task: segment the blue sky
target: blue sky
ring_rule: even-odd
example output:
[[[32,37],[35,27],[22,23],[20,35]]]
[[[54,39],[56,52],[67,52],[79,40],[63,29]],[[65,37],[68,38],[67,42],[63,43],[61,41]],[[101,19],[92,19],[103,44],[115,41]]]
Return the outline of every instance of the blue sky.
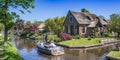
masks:
[[[80,12],[82,8],[85,8],[90,11],[90,12],[99,16],[99,15],[103,15],[106,19],[109,19],[109,16],[114,13],[120,13],[120,6],[119,8],[120,4],[120,0],[35,0],[35,7],[34,9],[30,9],[31,11],[31,13],[25,12],[25,14],[21,14],[19,13],[21,17],[20,18],[27,21],[33,21],[37,20],[40,21],[44,21],[45,19],[52,18],[58,16],[66,16],[69,10],[74,11]]]

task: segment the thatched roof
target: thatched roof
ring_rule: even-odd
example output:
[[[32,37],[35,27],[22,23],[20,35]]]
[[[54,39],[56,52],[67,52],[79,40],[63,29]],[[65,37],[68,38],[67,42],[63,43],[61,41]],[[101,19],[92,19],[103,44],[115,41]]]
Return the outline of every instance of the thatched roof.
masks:
[[[41,23],[38,27],[39,30],[45,30],[42,28],[46,26],[45,25],[44,23]]]
[[[91,23],[87,26],[90,27],[96,27],[96,25],[98,21],[94,21],[90,22]]]
[[[94,14],[87,14],[82,12],[78,12],[70,11],[75,18],[79,24],[92,24],[92,26],[95,22],[96,21],[100,21],[102,25],[106,25],[107,23],[108,22]],[[90,18],[86,20],[85,18],[87,17]]]

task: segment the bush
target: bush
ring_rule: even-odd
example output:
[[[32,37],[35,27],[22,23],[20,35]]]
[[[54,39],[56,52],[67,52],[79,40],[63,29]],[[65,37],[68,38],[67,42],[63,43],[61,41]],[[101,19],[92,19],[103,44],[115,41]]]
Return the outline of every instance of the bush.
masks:
[[[61,33],[60,35],[60,39],[63,40],[71,40],[72,38],[73,37],[69,34],[65,33]]]
[[[86,39],[89,40],[91,40],[91,38]]]
[[[38,35],[39,34],[35,33],[31,36],[33,37],[37,37]]]
[[[29,37],[30,35],[31,34],[27,34],[26,37]]]
[[[75,39],[80,39],[81,38],[80,35],[76,35],[72,37]]]
[[[48,37],[48,40],[54,40],[55,36],[56,35],[48,35],[47,39]]]
[[[102,37],[109,37],[109,33],[104,33],[103,32]]]
[[[54,40],[56,42],[60,42],[62,40],[58,37],[55,37]]]
[[[58,37],[56,36],[58,35],[48,35],[48,41],[53,40],[56,42],[60,42],[62,40]]]

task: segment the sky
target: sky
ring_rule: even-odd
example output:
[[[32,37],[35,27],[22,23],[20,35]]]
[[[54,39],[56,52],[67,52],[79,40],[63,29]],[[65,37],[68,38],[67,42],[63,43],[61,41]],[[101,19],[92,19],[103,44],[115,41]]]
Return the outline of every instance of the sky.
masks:
[[[30,9],[31,13],[25,12],[25,14],[23,14],[19,13],[21,19],[25,20],[26,21],[30,21],[32,22],[37,20],[38,21],[44,21],[49,18],[53,18],[59,16],[59,17],[64,16],[66,16],[69,10],[73,11],[80,12],[82,8],[88,9],[87,10],[91,13],[95,14],[99,16],[100,15],[104,16],[107,20],[108,19],[110,18],[109,16],[114,13],[120,13],[120,0],[35,0],[35,4],[34,2],[35,7],[34,9]]]

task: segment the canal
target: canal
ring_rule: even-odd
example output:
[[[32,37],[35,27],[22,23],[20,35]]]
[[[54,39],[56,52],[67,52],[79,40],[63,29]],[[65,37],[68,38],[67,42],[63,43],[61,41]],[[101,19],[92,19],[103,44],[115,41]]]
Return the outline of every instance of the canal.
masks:
[[[88,50],[87,50],[83,52],[79,49],[72,49],[64,48],[65,52],[65,54],[60,56],[53,56],[44,54],[38,51],[36,47],[36,43],[39,41],[35,40],[37,41],[33,40],[26,39],[22,39],[18,37],[16,38],[14,38],[13,43],[13,44],[21,56],[24,60],[107,60],[105,58],[105,54],[106,54],[111,51],[114,47],[112,46],[108,46],[94,49]]]

